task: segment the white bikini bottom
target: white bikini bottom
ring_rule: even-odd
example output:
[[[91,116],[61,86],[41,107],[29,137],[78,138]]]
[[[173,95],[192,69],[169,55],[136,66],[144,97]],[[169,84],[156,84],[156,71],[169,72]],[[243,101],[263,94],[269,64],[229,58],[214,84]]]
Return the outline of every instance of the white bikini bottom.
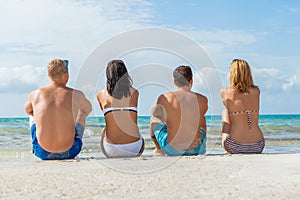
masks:
[[[141,138],[137,141],[132,143],[124,144],[112,144],[107,142],[105,138],[103,140],[103,147],[105,152],[102,152],[108,157],[134,157],[139,155],[140,154],[144,144],[142,137],[139,137]]]

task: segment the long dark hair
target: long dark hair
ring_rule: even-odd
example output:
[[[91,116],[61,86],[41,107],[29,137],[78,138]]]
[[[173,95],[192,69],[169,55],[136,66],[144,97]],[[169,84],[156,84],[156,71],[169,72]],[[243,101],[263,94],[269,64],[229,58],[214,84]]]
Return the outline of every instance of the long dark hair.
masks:
[[[119,99],[121,99],[123,96],[128,97],[130,96],[130,88],[132,85],[132,81],[129,75],[128,74],[126,67],[123,61],[121,60],[113,60],[108,63],[106,70],[106,74],[107,80],[106,85],[108,93],[113,97]]]

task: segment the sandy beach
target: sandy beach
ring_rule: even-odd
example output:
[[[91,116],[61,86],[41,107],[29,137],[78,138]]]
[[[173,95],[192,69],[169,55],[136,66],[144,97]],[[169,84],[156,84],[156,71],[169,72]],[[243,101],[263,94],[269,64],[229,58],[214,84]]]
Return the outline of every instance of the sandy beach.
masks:
[[[121,199],[225,199],[300,199],[300,154],[263,154],[261,155],[216,155],[185,157],[174,157],[146,156],[138,158],[118,159],[112,159],[82,158],[73,160],[57,161],[39,161],[28,163],[5,165],[1,165],[1,178],[0,195],[1,199]]]

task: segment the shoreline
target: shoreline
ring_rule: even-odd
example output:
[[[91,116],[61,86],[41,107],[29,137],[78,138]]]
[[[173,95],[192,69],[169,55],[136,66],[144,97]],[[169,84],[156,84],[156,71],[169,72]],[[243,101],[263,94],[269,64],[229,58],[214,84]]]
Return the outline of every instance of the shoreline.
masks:
[[[34,163],[41,160],[33,154],[31,149],[22,149],[10,150],[0,150],[0,165],[13,165],[30,163]],[[297,144],[281,145],[266,145],[262,153],[264,155],[275,155],[296,154],[300,154],[300,145],[298,142]],[[104,159],[108,159],[104,155],[99,148],[92,147],[92,151],[90,146],[86,146],[84,145],[82,150],[76,158],[76,160],[93,159],[99,160]],[[206,152],[205,156],[226,156],[227,154],[220,144],[208,143]],[[153,151],[154,149],[154,145],[148,145],[145,149],[141,157],[141,158],[146,157],[156,156]]]
[[[266,154],[244,155],[219,155],[174,157],[160,156],[145,156],[137,158],[120,158],[114,159],[86,158],[58,161],[39,161],[32,163],[5,165],[0,165],[2,183],[0,187],[0,194],[3,199],[87,199],[126,199],[143,199],[147,198],[156,199],[195,199],[199,198],[220,199],[256,199],[260,198],[275,199],[297,199],[300,195],[300,153],[295,154]]]
[[[300,116],[300,113],[262,113],[260,112],[259,116],[288,116],[286,115],[295,116]],[[26,113],[26,115],[12,116],[0,116],[0,119],[12,119],[16,118],[21,119],[29,119],[29,117]],[[206,117],[222,117],[222,114],[218,114],[220,113],[216,114],[206,114]],[[102,114],[95,116],[90,116],[87,118],[104,118],[104,115]],[[152,117],[148,114],[141,114],[137,117]]]

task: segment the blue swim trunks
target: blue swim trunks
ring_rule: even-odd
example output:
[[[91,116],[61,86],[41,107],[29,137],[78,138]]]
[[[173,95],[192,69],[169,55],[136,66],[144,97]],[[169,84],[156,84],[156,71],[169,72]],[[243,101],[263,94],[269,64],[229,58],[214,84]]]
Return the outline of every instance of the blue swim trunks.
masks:
[[[194,155],[205,154],[206,152],[206,133],[202,127],[200,131],[201,137],[201,142],[198,147],[194,148],[195,149],[189,150],[179,151],[175,149],[168,144],[168,139],[167,126],[164,124],[157,124],[154,129],[154,134],[159,145],[165,154],[166,154],[170,156],[189,156]]]
[[[45,150],[39,145],[36,135],[36,126],[34,123],[31,127],[32,143],[33,146],[32,149],[34,154],[38,157],[43,160],[55,160],[72,159],[74,158],[80,153],[82,145],[82,140],[84,129],[84,128],[80,123],[76,123],[75,126],[75,135],[74,142],[71,148],[68,150],[64,152],[58,153],[52,153]]]

